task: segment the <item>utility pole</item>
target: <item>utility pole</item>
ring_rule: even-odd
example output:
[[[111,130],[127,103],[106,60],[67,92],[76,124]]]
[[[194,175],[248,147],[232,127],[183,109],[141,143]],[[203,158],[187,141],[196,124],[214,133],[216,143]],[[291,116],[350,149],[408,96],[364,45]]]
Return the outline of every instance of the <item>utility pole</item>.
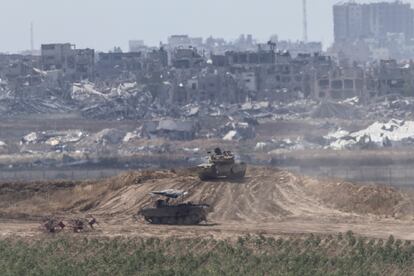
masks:
[[[307,13],[307,0],[301,0],[303,1],[302,6],[303,4],[303,42],[308,42],[308,30]]]
[[[34,55],[34,26],[33,22],[31,22],[30,27],[30,45],[31,55]]]

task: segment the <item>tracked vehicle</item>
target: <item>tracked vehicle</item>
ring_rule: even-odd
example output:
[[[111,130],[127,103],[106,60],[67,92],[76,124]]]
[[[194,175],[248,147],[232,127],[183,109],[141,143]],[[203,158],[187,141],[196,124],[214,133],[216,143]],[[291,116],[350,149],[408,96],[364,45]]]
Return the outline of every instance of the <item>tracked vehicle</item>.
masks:
[[[236,179],[240,179],[244,177],[246,172],[247,165],[243,162],[239,163],[236,163],[234,154],[229,151],[224,151],[222,152],[220,148],[216,148],[213,153],[209,153],[208,163],[202,164],[198,166],[198,174],[200,179],[204,181],[222,178]]]
[[[180,202],[180,200],[186,193],[186,192],[170,190],[150,193],[153,196],[160,196],[164,198],[156,200],[154,206],[143,207],[137,214],[143,216],[146,221],[152,224],[186,225],[195,225],[207,220],[207,215],[210,209],[210,206],[206,204],[194,204],[190,202],[184,203]]]

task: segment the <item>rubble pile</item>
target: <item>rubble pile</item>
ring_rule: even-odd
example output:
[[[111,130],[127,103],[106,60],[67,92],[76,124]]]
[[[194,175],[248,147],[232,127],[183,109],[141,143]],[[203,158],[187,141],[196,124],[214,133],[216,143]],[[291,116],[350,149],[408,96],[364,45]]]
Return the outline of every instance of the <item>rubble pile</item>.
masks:
[[[11,116],[22,114],[37,114],[79,112],[85,118],[108,120],[139,120],[143,119],[158,120],[168,118],[181,119],[230,116],[236,121],[243,122],[247,119],[261,120],[296,119],[312,118],[317,119],[343,119],[348,120],[357,118],[366,119],[390,118],[407,119],[413,118],[414,112],[414,98],[392,95],[382,97],[362,105],[358,97],[351,98],[336,102],[330,101],[317,102],[316,100],[299,98],[288,101],[267,100],[259,99],[254,101],[250,99],[240,103],[224,103],[195,99],[183,104],[169,102],[169,92],[163,92],[162,97],[149,86],[138,82],[124,81],[119,81],[112,83],[103,82],[95,83],[84,81],[72,84],[67,87],[63,85],[59,88],[53,88],[55,84],[46,82],[48,72],[41,71],[42,75],[45,80],[38,85],[32,85],[12,90],[9,85],[3,82],[0,86],[0,115]]]
[[[263,101],[259,102],[249,102],[242,104],[240,110],[251,117],[256,118],[254,119],[267,118],[272,117],[273,115],[271,103],[267,101]]]
[[[75,143],[80,141],[86,134],[79,130],[69,130],[67,131],[52,131],[32,132],[24,136],[21,141],[21,144],[33,144],[42,143],[54,146],[61,144],[71,143]]]
[[[403,97],[399,95],[390,95],[383,97],[379,98],[371,103],[366,107],[365,114],[367,114],[367,117],[374,119],[379,118],[389,118],[406,119],[410,119],[414,118],[414,97]]]
[[[194,117],[199,115],[200,114],[201,106],[198,104],[189,104],[182,107],[181,106],[180,113],[185,117]],[[203,110],[203,114],[205,114],[207,113],[206,110]]]
[[[279,103],[273,104],[272,109],[273,114],[274,118],[281,119],[292,119],[307,118],[313,109],[317,106],[318,102],[308,99],[303,99],[295,101],[286,103]]]
[[[103,145],[110,144],[114,144],[114,145],[118,144],[122,142],[124,138],[126,133],[125,132],[118,129],[103,129],[97,133],[89,136],[87,139],[93,143]]]
[[[387,147],[411,144],[414,142],[414,121],[406,121],[393,119],[386,123],[376,122],[364,129],[351,133],[345,130],[340,129],[324,137],[330,142],[328,148],[339,150],[346,149],[380,147]]]
[[[348,119],[357,118],[359,112],[354,106],[347,103],[322,102],[312,111],[311,116],[313,118],[329,118]]]
[[[220,129],[219,131],[224,134],[223,140],[230,141],[239,141],[243,140],[252,139],[255,137],[255,127],[246,122],[229,122]]]
[[[98,90],[93,83],[86,82],[82,83],[77,83],[73,85],[71,96],[76,103],[80,110],[82,115],[87,118],[100,119],[135,119],[152,118],[151,114],[154,110],[158,110],[153,105],[154,100],[150,92],[145,92],[143,87],[139,87],[137,83],[125,83],[121,84],[116,88],[105,88],[101,90],[104,92],[98,91]]]
[[[74,110],[75,108],[70,102],[70,101],[62,99],[61,97],[53,96],[54,92],[50,91],[49,95],[45,96],[44,94],[40,95],[34,94],[24,95],[17,95],[16,93],[9,90],[5,90],[7,91],[0,92],[0,115],[10,117],[12,116],[26,114],[37,114],[60,113],[64,113],[69,112]]]
[[[298,137],[294,139],[287,138],[281,139],[274,138],[266,142],[260,142],[256,144],[255,149],[257,151],[265,151],[269,154],[276,154],[282,151],[304,150],[307,149],[319,149],[323,147],[319,144],[309,141],[302,137]]]
[[[138,137],[144,137],[149,139],[154,138],[160,137],[173,140],[191,140],[197,138],[200,129],[200,125],[196,121],[190,120],[181,120],[166,119],[158,121],[151,121],[145,122],[143,126],[140,130]]]
[[[9,153],[7,142],[6,144],[5,142],[0,140],[0,153],[4,154],[5,153]]]
[[[80,130],[70,130],[64,131],[46,130],[48,131],[30,132],[20,139],[20,145],[16,148],[20,150],[20,153],[29,154],[46,154],[51,152],[58,153],[79,152],[78,142],[79,143],[88,136],[88,133]]]

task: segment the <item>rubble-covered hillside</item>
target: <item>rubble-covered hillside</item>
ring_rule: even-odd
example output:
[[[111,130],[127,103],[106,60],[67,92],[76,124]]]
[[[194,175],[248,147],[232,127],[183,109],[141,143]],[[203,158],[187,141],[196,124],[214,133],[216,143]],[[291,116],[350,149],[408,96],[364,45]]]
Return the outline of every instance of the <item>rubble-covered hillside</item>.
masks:
[[[293,166],[336,166],[338,159],[346,159],[346,163],[355,166],[366,163],[358,161],[361,156],[371,156],[369,151],[376,150],[385,156],[391,151],[398,151],[386,164],[413,163],[406,155],[413,143],[414,99],[410,78],[414,68],[409,61],[383,61],[366,64],[345,62],[323,53],[292,53],[273,44],[257,45],[253,44],[229,44],[224,48],[210,45],[211,52],[203,52],[202,48],[174,45],[167,45],[156,48],[142,48],[135,52],[121,52],[95,53],[93,49],[76,49],[69,44],[43,44],[39,55],[0,55],[0,167],[7,171],[15,172],[19,168],[35,169],[60,168],[128,168],[176,165],[192,165],[202,162],[206,152],[218,146],[234,151],[240,159],[252,164],[267,164]],[[60,54],[75,64],[61,63]]]

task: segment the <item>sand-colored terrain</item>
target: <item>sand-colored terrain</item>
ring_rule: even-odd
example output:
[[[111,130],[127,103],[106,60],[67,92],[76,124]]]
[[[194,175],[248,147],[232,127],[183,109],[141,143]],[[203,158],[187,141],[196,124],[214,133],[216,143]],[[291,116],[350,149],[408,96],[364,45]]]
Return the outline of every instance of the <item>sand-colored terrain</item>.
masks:
[[[132,172],[101,181],[73,182],[5,183],[0,185],[0,235],[7,236],[13,235],[26,236],[44,235],[39,226],[42,220],[50,215],[65,219],[94,215],[100,223],[96,231],[85,233],[80,235],[125,236],[181,236],[185,237],[200,236],[219,238],[229,238],[247,234],[288,235],[310,233],[319,233],[324,234],[351,231],[361,235],[379,238],[386,238],[391,234],[400,239],[414,240],[414,201],[410,193],[386,186],[368,185],[360,185],[337,180],[316,180],[273,168],[254,167],[249,169],[246,178],[241,181],[230,181],[224,180],[205,182],[200,181],[194,173],[188,170],[182,171],[156,171]],[[155,190],[162,190],[170,188],[189,191],[184,201],[200,202],[209,204],[213,207],[206,224],[195,226],[180,226],[150,225],[136,215],[140,208],[149,204],[154,200],[148,193]],[[58,234],[65,235],[65,231]]]

